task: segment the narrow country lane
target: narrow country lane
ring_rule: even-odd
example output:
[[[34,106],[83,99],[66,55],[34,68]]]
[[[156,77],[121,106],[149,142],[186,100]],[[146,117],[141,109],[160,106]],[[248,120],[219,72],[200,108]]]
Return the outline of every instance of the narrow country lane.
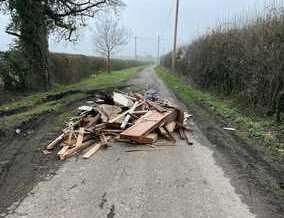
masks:
[[[210,143],[194,124],[194,132],[193,136],[194,146],[188,146],[185,142],[178,141],[177,146],[162,147],[154,151],[130,152],[125,152],[130,146],[125,144],[114,144],[107,150],[98,152],[92,159],[86,160],[73,158],[65,162],[59,170],[56,175],[38,184],[28,196],[21,202],[15,203],[13,211],[8,217],[27,217],[31,218],[60,217],[85,218],[94,217],[103,218],[120,217],[124,218],[145,217],[157,218],[174,217],[199,218],[203,217],[218,218],[243,218],[256,217],[242,200],[221,167],[216,164]],[[133,85],[148,88],[153,87],[159,90],[161,96],[167,98],[184,107],[166,87],[155,74],[153,68],[147,68],[136,78],[129,82]]]

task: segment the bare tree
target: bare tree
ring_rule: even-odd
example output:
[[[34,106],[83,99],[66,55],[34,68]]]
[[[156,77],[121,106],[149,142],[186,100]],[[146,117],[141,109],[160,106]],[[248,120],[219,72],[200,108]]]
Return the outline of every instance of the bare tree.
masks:
[[[81,27],[87,25],[87,18],[91,18],[104,9],[110,7],[117,7],[125,5],[121,0],[0,0],[0,13],[9,14],[11,18],[11,22],[7,27],[6,32],[14,36],[18,37],[20,46],[23,50],[25,59],[29,66],[28,74],[26,80],[28,88],[35,89],[47,89],[49,85],[50,66],[49,51],[48,38],[51,33],[55,32],[59,34],[60,38],[68,40],[74,40]]]
[[[111,73],[111,59],[114,54],[123,46],[126,45],[128,40],[129,36],[128,30],[124,27],[120,25],[119,20],[118,18],[112,15],[106,14],[103,18],[96,22],[95,37],[95,42],[96,50],[97,52],[105,57],[107,62],[107,72]]]

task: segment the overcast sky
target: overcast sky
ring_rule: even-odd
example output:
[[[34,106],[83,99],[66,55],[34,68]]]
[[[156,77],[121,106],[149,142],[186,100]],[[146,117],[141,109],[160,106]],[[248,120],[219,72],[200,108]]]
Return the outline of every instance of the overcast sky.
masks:
[[[117,55],[134,56],[134,36],[138,36],[138,55],[151,55],[155,56],[157,53],[157,38],[159,33],[162,39],[162,54],[169,50],[172,45],[175,0],[123,0],[128,6],[122,12],[122,23],[131,30],[132,36],[129,40],[129,44]],[[262,8],[264,4],[267,0],[186,0],[180,0],[180,18],[178,43],[181,44],[187,43],[196,38],[200,35],[205,33],[209,28],[214,26],[217,22],[222,20],[223,18],[241,14],[244,11],[249,9]],[[82,32],[79,41],[75,44],[68,43],[64,42],[58,43],[50,39],[50,49],[53,51],[71,53],[78,53],[90,55],[95,55],[95,49],[92,42],[93,35],[92,32],[93,21],[90,21],[89,27],[85,28]],[[8,22],[8,17],[0,16],[0,50],[6,50],[12,38],[5,33],[5,27]]]

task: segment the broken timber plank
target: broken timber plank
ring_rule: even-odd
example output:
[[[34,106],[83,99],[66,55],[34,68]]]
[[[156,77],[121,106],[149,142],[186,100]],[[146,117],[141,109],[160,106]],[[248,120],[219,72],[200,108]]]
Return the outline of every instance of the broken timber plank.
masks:
[[[81,145],[83,143],[85,130],[84,128],[80,128],[79,130],[79,134],[77,140],[75,147],[76,145],[76,147]]]
[[[99,143],[98,143],[91,148],[88,152],[83,155],[84,160],[85,159],[88,159],[89,158],[97,152],[103,145],[101,142]]]
[[[86,152],[83,156],[84,159],[87,159],[94,155],[101,147],[107,145],[109,140],[110,140],[110,137],[102,137],[104,138],[101,142],[94,145],[90,150]]]
[[[98,122],[101,117],[101,115],[99,112],[96,116],[88,119],[89,122],[86,126],[86,128],[88,128],[94,125]]]
[[[144,110],[146,111],[134,111],[133,114],[136,115],[145,114],[149,111]]]
[[[181,139],[184,140],[186,139],[185,134],[183,128],[179,128],[178,131],[179,129],[179,134]]]
[[[68,146],[64,146],[57,154],[57,155],[61,161],[62,159],[63,161],[62,156],[63,155],[68,151],[70,147]]]
[[[93,144],[93,142],[91,141],[87,141],[89,142],[84,143],[79,146],[77,146],[68,150],[63,154],[62,154],[60,158],[62,159],[60,160],[64,160],[70,157],[71,157],[77,153],[87,148]]]
[[[135,102],[131,109],[130,109],[123,122],[121,125],[121,129],[125,129],[131,117],[131,115],[135,110],[138,106],[139,104],[138,100],[137,102]]]
[[[128,114],[131,109],[129,110],[128,110],[123,113],[119,115],[115,118],[109,121],[109,123],[114,123],[121,119]],[[144,104],[144,102],[140,102],[142,103],[139,103],[137,107],[139,107]]]
[[[189,134],[189,131],[187,131],[183,129],[182,131],[184,132],[184,136],[186,141],[188,145],[193,145],[193,142],[189,139],[191,138]]]
[[[62,134],[58,137],[52,142],[48,145],[47,145],[46,149],[49,150],[55,149],[54,148],[54,147],[61,143],[64,139],[65,134],[64,133]]]
[[[148,100],[145,102],[150,106],[154,108],[156,110],[162,113],[165,112],[169,111],[168,110],[164,108],[152,101]]]

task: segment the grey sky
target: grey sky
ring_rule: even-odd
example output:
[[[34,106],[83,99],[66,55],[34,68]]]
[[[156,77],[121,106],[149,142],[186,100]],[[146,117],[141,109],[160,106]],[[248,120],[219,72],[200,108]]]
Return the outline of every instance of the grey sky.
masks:
[[[151,55],[155,56],[157,53],[157,37],[160,33],[162,40],[162,53],[166,52],[172,46],[172,35],[174,10],[175,0],[123,0],[128,5],[122,12],[122,23],[131,30],[133,37],[129,39],[129,45],[122,50],[119,55],[129,56],[133,56],[134,50],[134,36],[138,36],[138,55]],[[204,33],[211,27],[224,18],[239,14],[245,10],[249,9],[262,8],[266,0],[184,0],[180,0],[180,4],[181,10],[180,14],[179,37],[178,44],[186,43]],[[95,55],[95,50],[92,41],[92,31],[93,21],[90,21],[90,25],[82,31],[79,42],[75,44],[63,42],[57,43],[52,39],[50,43],[50,48],[52,51],[73,53],[78,53],[90,55]],[[0,16],[0,50],[6,50],[12,38],[5,33],[5,27],[8,22],[8,18],[4,16]]]

